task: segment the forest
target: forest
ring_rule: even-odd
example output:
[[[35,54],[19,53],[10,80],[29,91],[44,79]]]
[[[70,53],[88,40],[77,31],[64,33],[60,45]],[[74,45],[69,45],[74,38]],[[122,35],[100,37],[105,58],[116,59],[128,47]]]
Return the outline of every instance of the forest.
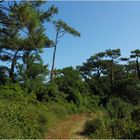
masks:
[[[63,120],[74,114],[86,114],[88,117],[83,126],[81,134],[87,138],[92,139],[100,139],[104,138],[111,139],[140,139],[140,64],[139,60],[140,56],[140,49],[136,49],[131,51],[129,56],[125,57],[121,54],[121,50],[119,48],[109,49],[96,53],[95,53],[84,61],[83,64],[75,67],[70,66],[60,69],[55,68],[56,53],[58,43],[65,34],[69,34],[77,38],[81,36],[82,34],[74,28],[69,25],[64,21],[60,19],[55,20],[55,15],[58,14],[58,8],[53,5],[44,11],[40,7],[48,3],[45,1],[8,1],[0,0],[0,129],[0,139],[44,139],[51,128]],[[53,50],[53,59],[50,70],[46,64],[45,65],[41,56],[45,48],[49,48]],[[54,40],[51,40],[45,32],[47,30],[44,26],[45,22],[52,24],[56,32]]]

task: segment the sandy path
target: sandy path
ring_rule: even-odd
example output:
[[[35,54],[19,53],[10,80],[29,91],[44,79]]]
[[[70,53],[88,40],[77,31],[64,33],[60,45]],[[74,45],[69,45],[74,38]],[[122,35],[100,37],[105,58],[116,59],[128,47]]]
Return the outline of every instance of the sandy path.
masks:
[[[83,128],[83,126],[85,122],[88,118],[87,119],[87,115],[83,114],[78,114],[76,115],[71,115],[68,119],[63,121],[59,123],[54,127],[49,130],[47,135],[46,138],[47,139],[87,139],[87,138],[81,135],[80,136],[80,132],[82,132]]]

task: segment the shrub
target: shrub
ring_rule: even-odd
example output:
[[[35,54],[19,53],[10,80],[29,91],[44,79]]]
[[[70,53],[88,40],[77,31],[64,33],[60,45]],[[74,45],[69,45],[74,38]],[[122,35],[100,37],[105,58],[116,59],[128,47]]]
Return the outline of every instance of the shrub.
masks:
[[[2,128],[0,134],[0,138],[4,139],[11,138],[17,139],[20,138],[41,138],[46,131],[47,129],[48,118],[46,112],[45,114],[45,110],[47,111],[46,107],[42,105],[38,104],[29,103],[20,101],[12,101],[0,100],[0,127]]]
[[[64,119],[67,115],[69,113],[77,112],[77,108],[75,104],[66,102],[66,100],[59,100],[55,103],[54,100],[48,101],[47,105],[40,102],[38,102],[35,98],[35,94],[33,93],[28,93],[28,94],[21,89],[17,84],[13,84],[11,85],[1,86],[0,91],[0,98],[1,96],[0,103],[0,128],[4,128],[0,130],[0,138],[5,139],[11,138],[16,139],[23,138],[33,139],[38,138],[42,138],[45,133],[46,133],[48,128],[58,120]]]
[[[25,94],[21,88],[18,84],[12,84],[10,85],[4,85],[6,86],[1,85],[0,88],[0,97],[1,99],[14,100],[24,100],[24,98]]]
[[[86,110],[95,111],[96,108],[96,111],[98,107],[99,108],[100,97],[97,95],[86,95],[85,97],[84,95],[83,101],[83,105],[88,109]]]
[[[91,120],[89,120],[85,123],[84,130],[83,134],[89,136],[90,138],[99,139],[132,139],[139,138],[139,133],[138,135],[139,130],[135,122],[134,122],[130,119],[120,119],[114,118],[112,119],[102,110],[99,111],[94,113],[94,114]]]
[[[110,131],[111,129],[112,134],[112,138],[119,139],[133,139],[137,138],[134,134],[137,129],[136,123],[133,122],[133,121],[129,119],[130,120],[124,119],[116,119],[112,120],[109,126]]]
[[[135,108],[132,112],[131,115],[133,121],[138,122],[136,123],[140,125],[140,107]]]
[[[65,108],[65,103],[64,102],[60,102],[56,103],[52,101],[50,103],[49,101],[46,105],[48,109],[48,112],[51,112],[56,118],[61,119],[65,118],[66,117],[68,113],[66,107]]]
[[[109,117],[105,115],[107,115],[104,111],[98,110],[100,111],[94,112],[92,119],[87,121],[86,122],[84,126],[84,130],[83,134],[90,136],[90,138],[111,138],[109,137],[108,136],[109,133],[106,133],[108,124],[108,120],[107,117]],[[102,132],[104,132],[104,136],[103,137]]]
[[[95,119],[86,121],[84,130],[84,134],[89,135],[87,136],[91,136],[101,125],[101,121],[98,119],[93,120]]]
[[[107,109],[111,118],[116,118],[121,119],[122,118],[126,118],[130,117],[130,114],[132,110],[132,106],[121,99],[119,98],[113,97],[115,98],[110,99],[107,105]]]

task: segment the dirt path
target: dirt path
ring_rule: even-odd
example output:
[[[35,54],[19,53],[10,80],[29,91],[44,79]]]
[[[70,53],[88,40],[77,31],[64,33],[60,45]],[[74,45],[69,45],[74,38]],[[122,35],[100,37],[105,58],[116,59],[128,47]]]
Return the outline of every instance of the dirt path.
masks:
[[[53,128],[48,131],[48,136],[47,134],[46,139],[88,139],[88,138],[81,135],[80,136],[80,132],[82,132],[83,128],[83,126],[85,122],[88,118],[87,115],[83,114],[80,114],[76,115],[71,115],[68,119],[63,121],[58,124]]]

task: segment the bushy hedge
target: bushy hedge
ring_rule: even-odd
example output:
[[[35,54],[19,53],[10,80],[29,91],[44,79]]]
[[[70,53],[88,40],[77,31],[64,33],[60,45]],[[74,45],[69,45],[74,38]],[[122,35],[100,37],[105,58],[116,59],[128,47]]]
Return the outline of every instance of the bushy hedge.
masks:
[[[138,126],[137,128],[136,123],[131,120],[121,119],[110,119],[108,115],[108,118],[103,118],[99,116],[97,117],[99,118],[94,118],[90,120],[89,120],[85,123],[84,130],[84,134],[89,136],[90,138],[103,139],[133,139],[138,138],[135,134],[138,130]]]
[[[45,106],[38,104],[29,103],[21,101],[14,101],[0,100],[0,128],[2,128],[0,132],[0,138],[5,139],[10,138],[41,138],[44,133],[47,129],[48,123],[47,109]]]
[[[66,117],[68,113],[72,112],[77,111],[75,106],[72,104],[64,102],[55,102],[51,101],[46,104],[44,103],[38,102],[35,97],[35,94],[31,93],[27,93],[20,88],[17,84],[15,84],[11,85],[1,86],[0,91],[0,98],[1,96],[0,103],[0,127],[1,129],[0,134],[0,138],[3,139],[30,139],[43,138],[44,136],[47,132],[48,128],[58,120],[62,119]]]
[[[115,98],[110,99],[107,105],[107,108],[104,108],[104,110],[100,110],[93,113],[93,117],[85,123],[84,130],[83,134],[84,134],[90,137],[90,138],[105,139],[105,138],[108,139],[135,139],[140,138],[140,130],[139,119],[140,114],[139,107],[136,108],[127,103],[123,100],[119,98],[113,97]]]

